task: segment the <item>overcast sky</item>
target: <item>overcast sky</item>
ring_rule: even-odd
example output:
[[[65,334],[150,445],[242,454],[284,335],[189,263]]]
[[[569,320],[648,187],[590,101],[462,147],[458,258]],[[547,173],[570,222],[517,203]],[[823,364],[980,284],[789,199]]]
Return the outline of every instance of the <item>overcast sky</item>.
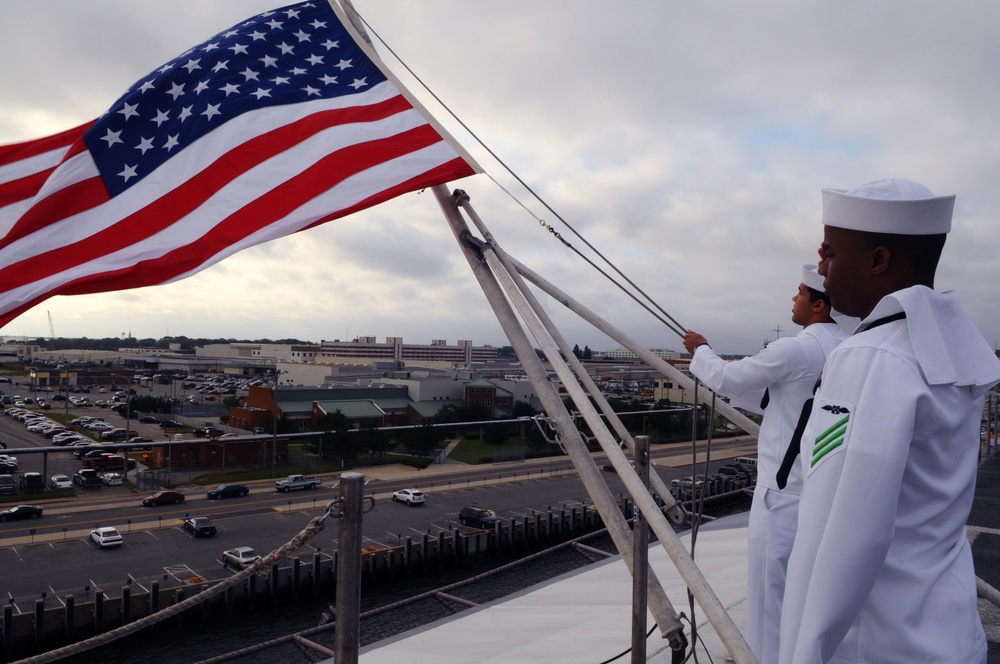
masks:
[[[356,0],[356,7],[373,29],[482,141],[579,232],[684,326],[704,333],[720,353],[753,353],[781,327],[783,337],[795,332],[789,314],[802,263],[816,262],[822,187],[848,188],[888,176],[919,180],[938,194],[957,194],[955,219],[938,274],[938,290],[955,289],[990,345],[1000,342],[998,211],[1000,207],[1000,39],[1000,4],[988,2],[715,2],[507,2]],[[176,284],[100,295],[52,298],[5,326],[0,335],[49,336],[49,313],[57,336],[108,336],[338,339],[401,336],[410,343],[471,338],[475,344],[507,344],[430,192],[412,194],[325,226],[250,249]],[[73,127],[98,116],[135,81],[196,43],[260,11],[280,6],[266,0],[36,0],[4,3],[0,40],[0,144],[32,139]],[[376,39],[382,57],[517,203],[484,174],[457,182],[506,251],[649,347],[681,349],[680,340],[543,229],[522,203],[582,249],[586,247],[525,191],[406,71]],[[547,307],[570,342],[604,351],[619,345],[549,300]]]

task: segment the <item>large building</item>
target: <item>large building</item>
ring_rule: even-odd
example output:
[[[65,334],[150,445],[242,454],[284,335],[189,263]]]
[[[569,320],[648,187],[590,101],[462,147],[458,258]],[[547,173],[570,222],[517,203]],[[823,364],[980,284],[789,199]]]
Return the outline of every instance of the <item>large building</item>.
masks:
[[[348,342],[323,340],[320,344],[320,356],[332,360],[338,358],[354,358],[459,364],[494,362],[497,358],[498,349],[492,346],[474,346],[470,340],[459,340],[453,347],[444,340],[434,340],[429,344],[404,344],[402,337],[387,337],[385,342],[378,343],[373,336],[359,338]]]
[[[620,348],[604,353],[604,359],[609,360],[639,360],[634,352],[623,347],[618,347]],[[664,360],[676,360],[681,358],[681,354],[677,351],[662,349],[648,349],[653,355]]]

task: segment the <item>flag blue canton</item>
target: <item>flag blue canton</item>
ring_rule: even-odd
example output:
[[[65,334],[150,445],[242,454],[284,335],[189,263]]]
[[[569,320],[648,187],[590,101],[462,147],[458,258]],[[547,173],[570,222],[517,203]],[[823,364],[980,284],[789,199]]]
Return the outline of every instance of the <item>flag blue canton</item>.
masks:
[[[169,159],[217,127],[242,114],[262,108],[354,94],[384,81],[385,77],[348,34],[328,4],[305,2],[260,14],[181,54],[132,86],[83,136],[110,195],[115,196],[137,183]]]

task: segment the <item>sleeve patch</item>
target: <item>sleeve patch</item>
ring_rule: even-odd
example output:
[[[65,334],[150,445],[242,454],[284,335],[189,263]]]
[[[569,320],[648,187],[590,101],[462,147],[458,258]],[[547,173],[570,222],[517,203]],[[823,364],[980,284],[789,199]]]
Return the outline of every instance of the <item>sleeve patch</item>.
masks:
[[[852,412],[854,408],[854,404],[820,401],[813,410],[815,425],[811,430],[816,434],[813,441],[808,460],[808,473],[810,474],[825,461],[831,458],[845,449],[850,429]]]

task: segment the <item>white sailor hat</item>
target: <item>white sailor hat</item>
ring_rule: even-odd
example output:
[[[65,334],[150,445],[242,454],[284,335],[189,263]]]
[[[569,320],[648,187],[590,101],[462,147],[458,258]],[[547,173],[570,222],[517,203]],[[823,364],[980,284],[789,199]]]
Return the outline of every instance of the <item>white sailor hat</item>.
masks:
[[[823,189],[823,224],[851,230],[900,235],[932,235],[948,233],[951,227],[955,196],[935,196],[927,187],[911,180],[894,178],[872,182],[851,190]]]
[[[819,275],[817,266],[813,264],[802,265],[802,270],[801,283],[812,289],[821,293],[825,293],[824,284],[824,277]]]

